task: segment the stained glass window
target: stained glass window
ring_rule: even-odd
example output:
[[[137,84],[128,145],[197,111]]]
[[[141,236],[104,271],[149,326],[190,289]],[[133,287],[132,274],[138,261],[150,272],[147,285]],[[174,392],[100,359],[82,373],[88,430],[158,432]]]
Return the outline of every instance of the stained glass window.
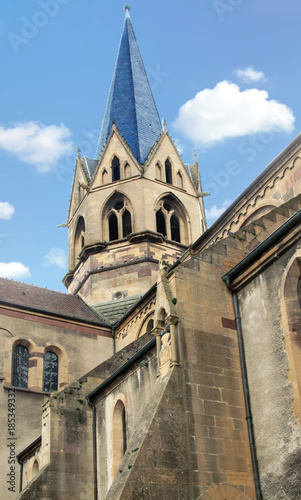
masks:
[[[26,347],[21,345],[17,345],[14,349],[13,360],[13,386],[17,387],[28,388],[28,377],[29,357],[29,353]]]
[[[48,351],[45,355],[44,364],[44,391],[47,392],[56,391],[58,387],[58,358],[56,354],[52,351]]]

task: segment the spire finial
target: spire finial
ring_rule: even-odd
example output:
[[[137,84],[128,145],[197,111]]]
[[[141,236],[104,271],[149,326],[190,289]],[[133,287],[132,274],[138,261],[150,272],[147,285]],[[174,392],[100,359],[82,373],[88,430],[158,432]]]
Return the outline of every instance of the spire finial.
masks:
[[[129,12],[131,9],[131,7],[127,2],[124,6],[124,10],[126,13],[126,17],[130,17]]]
[[[81,151],[79,145],[77,148],[77,155],[79,159],[81,156]]]
[[[194,151],[194,161],[195,163],[193,164],[197,165],[197,154],[195,150]]]

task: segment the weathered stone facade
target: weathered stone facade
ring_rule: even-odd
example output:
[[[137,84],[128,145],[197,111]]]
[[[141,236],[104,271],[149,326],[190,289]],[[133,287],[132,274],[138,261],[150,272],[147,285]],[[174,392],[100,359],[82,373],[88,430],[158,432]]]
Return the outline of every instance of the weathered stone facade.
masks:
[[[210,228],[206,230],[202,188],[197,162],[191,166],[184,165],[164,125],[144,164],[138,158],[149,146],[149,129],[156,111],[148,90],[138,100],[136,115],[141,116],[141,103],[145,98],[146,125],[132,136],[135,121],[112,123],[110,134],[96,160],[84,158],[78,153],[68,218],[69,238],[69,270],[64,279],[69,296],[6,280],[0,280],[1,402],[4,420],[12,423],[2,427],[1,443],[9,439],[9,447],[1,446],[1,498],[71,500],[261,500],[296,500],[300,495],[301,357],[300,353],[301,261],[300,233],[301,221],[301,134],[288,146]],[[124,86],[131,76],[134,92],[149,88],[144,72],[129,74],[123,43],[129,43],[131,60],[138,55],[127,6],[127,13],[118,61]],[[106,116],[119,107],[123,95],[110,93]],[[46,353],[51,353],[58,364],[47,368]],[[131,151],[125,138],[126,134],[137,142]]]

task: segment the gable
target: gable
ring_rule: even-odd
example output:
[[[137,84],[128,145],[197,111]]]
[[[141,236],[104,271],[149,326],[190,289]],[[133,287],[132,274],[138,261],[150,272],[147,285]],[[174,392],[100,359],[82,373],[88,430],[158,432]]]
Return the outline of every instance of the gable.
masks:
[[[145,171],[145,177],[150,179],[169,183],[174,187],[182,189],[188,193],[195,196],[196,195],[196,191],[194,187],[189,174],[178,152],[176,147],[168,133],[165,133],[162,137],[157,146],[151,155]],[[166,181],[166,161],[169,161],[171,166],[171,182]]]
[[[95,173],[91,186],[92,189],[109,184],[113,182],[112,175],[112,162],[115,156],[117,157],[120,163],[120,180],[136,176],[141,174],[141,170],[136,160],[115,127],[113,127],[112,133],[108,141]]]

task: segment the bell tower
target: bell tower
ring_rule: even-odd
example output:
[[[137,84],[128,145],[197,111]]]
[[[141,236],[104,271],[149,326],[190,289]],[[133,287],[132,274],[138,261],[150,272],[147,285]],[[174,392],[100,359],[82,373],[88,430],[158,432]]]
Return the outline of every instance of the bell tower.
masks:
[[[167,130],[166,122],[162,126],[135,36],[129,12],[131,8],[126,4],[126,15],[110,91],[95,158],[83,157],[78,149],[68,218],[69,242],[69,270],[63,280],[70,294],[79,294],[85,301],[94,306],[116,300],[133,303],[155,283],[160,259],[165,258],[171,265],[192,242],[202,234],[206,227],[200,177],[197,162],[190,166],[184,164]]]

